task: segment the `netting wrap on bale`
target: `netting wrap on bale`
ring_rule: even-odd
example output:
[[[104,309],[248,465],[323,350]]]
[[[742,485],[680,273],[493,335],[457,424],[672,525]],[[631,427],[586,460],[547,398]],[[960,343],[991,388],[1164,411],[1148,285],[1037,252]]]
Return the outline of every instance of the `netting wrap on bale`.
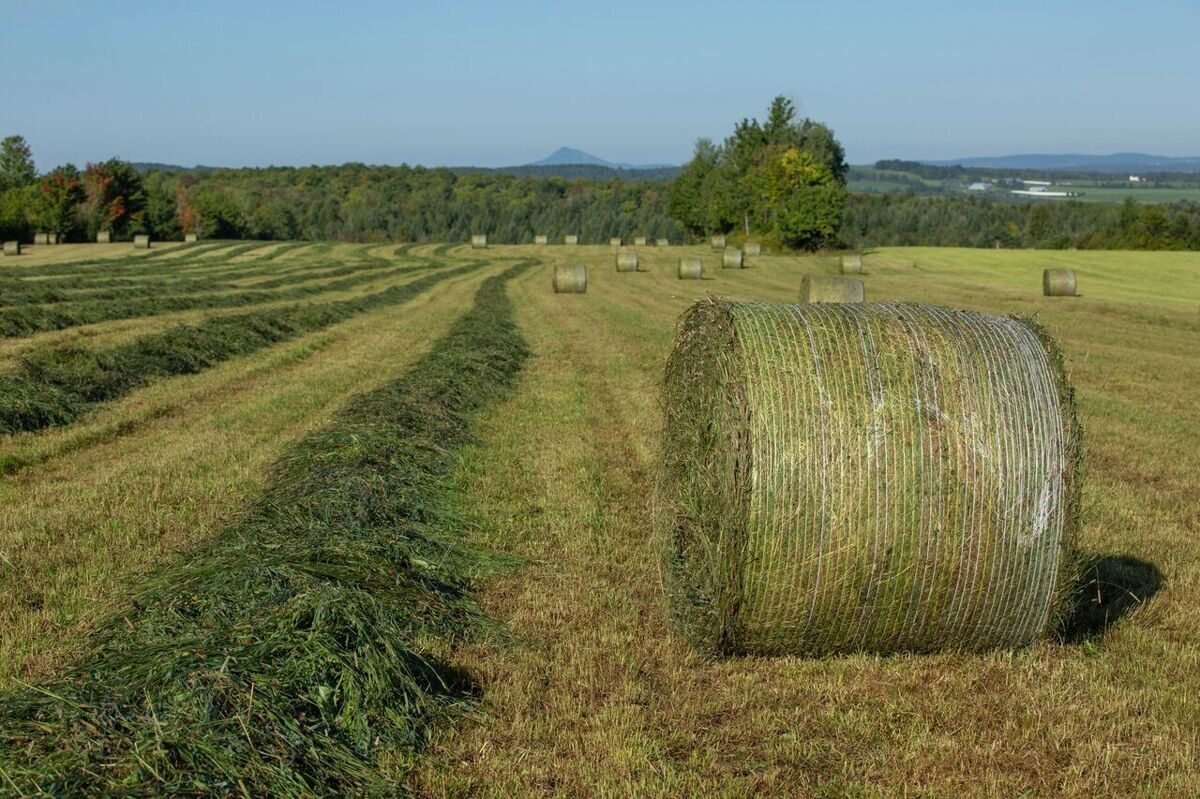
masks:
[[[1071,389],[1056,345],[1032,322],[922,305],[768,305],[706,300],[684,313],[665,373],[663,396],[665,424],[656,518],[666,551],[664,581],[673,618],[686,638],[708,653],[808,654],[987,649],[1025,645],[1057,626],[1073,577],[1073,540],[1079,506],[1080,438]]]
[[[863,303],[865,294],[863,280],[835,276],[815,275],[805,275],[801,282],[800,301],[806,303]]]
[[[679,259],[678,266],[678,279],[702,279],[703,275],[703,269],[702,258],[695,256],[684,256]]]
[[[639,271],[639,262],[638,253],[631,251],[619,252],[616,256],[616,272],[635,272]]]
[[[559,265],[554,268],[553,286],[555,293],[586,293],[587,287],[587,269],[585,265],[577,264],[573,265]]]
[[[1071,269],[1046,269],[1043,273],[1043,292],[1045,296],[1076,296],[1077,288],[1075,271]]]

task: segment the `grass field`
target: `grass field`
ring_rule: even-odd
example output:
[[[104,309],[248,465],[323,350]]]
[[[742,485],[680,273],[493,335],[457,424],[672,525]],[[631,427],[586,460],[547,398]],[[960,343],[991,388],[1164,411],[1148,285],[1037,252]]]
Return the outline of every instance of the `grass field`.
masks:
[[[177,554],[217,538],[272,487],[273,464],[297,441],[331,423],[352,397],[405,379],[469,308],[484,281],[529,260],[505,285],[515,321],[531,353],[507,397],[479,407],[473,443],[450,454],[463,543],[517,558],[506,570],[475,581],[475,595],[502,633],[475,639],[425,641],[426,653],[469,674],[475,699],[449,723],[439,723],[419,753],[380,760],[383,773],[427,796],[960,796],[1193,796],[1200,784],[1200,398],[1200,254],[884,248],[865,257],[867,299],[929,302],[993,313],[1036,314],[1065,347],[1087,438],[1083,547],[1093,559],[1067,639],[995,654],[703,660],[667,627],[650,524],[658,432],[658,383],[678,315],[704,294],[778,302],[794,301],[803,273],[833,273],[835,257],[762,256],[746,270],[723,270],[707,247],[642,248],[644,272],[617,274],[609,248],[310,245],[204,243],[133,254],[126,244],[30,247],[26,256],[0,260],[0,290],[55,284],[78,308],[108,301],[87,295],[129,287],[159,297],[246,292],[265,281],[282,280],[261,308],[310,308],[438,278],[307,330],[177,372],[156,372],[123,392],[96,395],[71,419],[0,437],[0,691],[51,683],[93,645],[99,620],[125,610],[130,595]],[[106,351],[209,319],[253,313],[259,306],[186,308],[144,313],[0,339],[0,379],[41,380],[22,365],[59,348]],[[591,264],[587,294],[557,296],[549,289],[553,263]],[[1066,266],[1078,270],[1080,298],[1042,298],[1041,269]],[[678,281],[674,263],[682,253],[703,255],[709,280]],[[14,789],[0,751],[0,795]],[[282,298],[273,293],[304,284],[316,290]],[[360,284],[320,289],[355,275]]]

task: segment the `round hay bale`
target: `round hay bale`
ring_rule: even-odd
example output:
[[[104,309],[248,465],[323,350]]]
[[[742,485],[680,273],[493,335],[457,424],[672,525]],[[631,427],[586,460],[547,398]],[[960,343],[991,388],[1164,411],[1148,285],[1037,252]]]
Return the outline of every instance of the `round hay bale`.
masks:
[[[853,254],[851,255],[843,255],[841,258],[841,274],[863,274],[863,262],[861,254]]]
[[[754,242],[746,242],[743,246],[743,251],[746,256],[761,256],[761,247],[760,243]]]
[[[473,234],[471,237],[471,248],[487,248],[487,238],[486,234]]]
[[[1080,434],[1070,387],[1055,343],[1034,322],[922,305],[769,305],[708,300],[694,305],[681,319],[662,388],[665,420],[656,522],[665,547],[664,580],[673,619],[686,638],[708,653],[807,654],[952,650],[973,651],[1024,645],[1055,629],[1074,577],[1074,536],[1079,508]]]
[[[678,279],[693,279],[698,280],[703,278],[703,267],[702,258],[695,256],[684,256],[679,259],[678,266]]]
[[[187,233],[184,239],[185,243],[194,243],[198,242],[198,234],[194,233]]]
[[[3,244],[3,252],[5,256],[16,256],[21,254],[21,242],[13,240],[15,241],[5,241]]]
[[[638,254],[632,251],[618,252],[616,258],[616,272],[635,272],[639,271],[639,261]]]
[[[643,236],[636,236],[634,239],[634,246],[647,246],[647,237]]]
[[[111,231],[105,230],[97,232],[96,239],[97,243],[107,244],[112,242]]]
[[[742,251],[736,248],[726,248],[723,253],[722,258],[722,267],[729,269],[739,269],[744,267],[744,261]]]
[[[49,234],[44,232],[35,232],[33,241],[34,245],[44,245],[49,244]]]
[[[657,238],[654,244],[658,247],[669,247],[670,243],[669,239],[665,238]]]
[[[620,248],[622,245],[622,239],[619,237],[612,237],[609,241],[610,246],[614,249]]]
[[[553,285],[555,293],[587,293],[587,266],[578,264],[573,265],[557,265],[554,272]]]
[[[573,234],[569,234],[564,237],[564,245],[574,246],[578,244],[578,236]]]
[[[145,234],[138,234],[134,236],[133,244],[134,248],[145,249],[149,249],[151,245],[150,235]]]
[[[548,245],[548,235],[536,235],[534,242],[537,245]]]
[[[1043,273],[1043,292],[1045,296],[1076,296],[1077,290],[1076,276],[1074,269],[1046,269]]]
[[[839,276],[807,275],[802,278],[800,300],[804,303],[864,303],[864,281]]]
[[[53,245],[58,245],[60,242],[60,235],[57,233],[47,233],[47,243]]]
[[[720,234],[711,236],[710,243],[711,249],[716,250],[724,250],[726,246],[726,237],[722,234]]]

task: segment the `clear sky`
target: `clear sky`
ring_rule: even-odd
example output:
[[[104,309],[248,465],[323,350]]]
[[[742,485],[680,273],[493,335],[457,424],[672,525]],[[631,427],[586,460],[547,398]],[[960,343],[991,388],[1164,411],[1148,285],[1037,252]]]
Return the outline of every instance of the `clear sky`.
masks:
[[[810,2],[774,0],[710,3],[701,0],[553,2],[337,2],[333,0],[0,0],[0,135],[24,134],[40,167],[112,157],[182,164],[251,165],[360,162],[500,166],[537,160],[563,144],[615,161],[681,163],[697,137],[723,138],[743,116],[760,116],[773,95],[795,98],[804,114],[831,125],[854,164],[886,157],[934,158],[1038,152],[1200,154],[1200,0],[1014,0],[992,3],[952,0]]]

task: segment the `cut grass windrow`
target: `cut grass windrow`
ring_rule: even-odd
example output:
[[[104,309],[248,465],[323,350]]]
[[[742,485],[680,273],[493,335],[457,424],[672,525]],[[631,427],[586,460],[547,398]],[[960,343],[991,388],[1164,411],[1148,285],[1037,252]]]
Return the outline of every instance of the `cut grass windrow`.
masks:
[[[528,355],[504,283],[526,266],[519,264],[483,282],[473,306],[405,377],[354,399],[325,427],[292,446],[277,464],[269,488],[222,536],[155,573],[124,612],[103,627],[83,665],[54,684],[10,693],[0,701],[0,795],[175,795],[297,796],[398,793],[383,777],[420,747],[431,724],[470,697],[470,681],[440,657],[449,645],[485,631],[488,623],[467,592],[471,579],[493,567],[496,559],[461,542],[453,473],[474,413],[508,392]]]
[[[34,430],[71,423],[94,404],[109,401],[157,379],[200,372],[220,362],[335,324],[365,311],[410,300],[442,280],[480,268],[482,262],[474,262],[444,270],[378,292],[351,299],[255,311],[249,313],[209,318],[198,324],[177,326],[112,348],[95,350],[72,346],[50,347],[22,355],[17,372],[0,376],[0,434]]]

